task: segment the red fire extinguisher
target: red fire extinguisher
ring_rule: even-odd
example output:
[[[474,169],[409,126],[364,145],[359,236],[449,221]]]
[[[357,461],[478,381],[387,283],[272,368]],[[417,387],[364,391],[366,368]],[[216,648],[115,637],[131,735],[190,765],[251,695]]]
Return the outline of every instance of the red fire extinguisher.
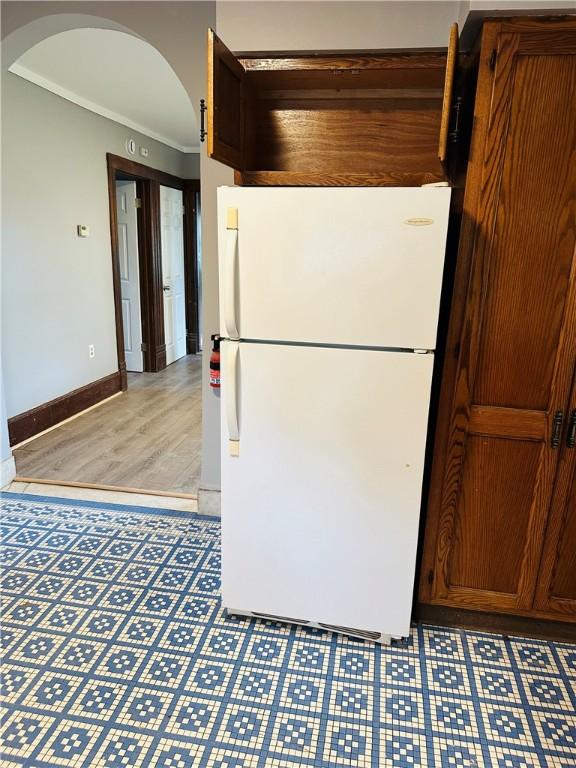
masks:
[[[220,343],[221,337],[217,334],[210,336],[213,343],[213,347],[210,359],[210,386],[215,389],[219,389],[221,384],[220,373]]]

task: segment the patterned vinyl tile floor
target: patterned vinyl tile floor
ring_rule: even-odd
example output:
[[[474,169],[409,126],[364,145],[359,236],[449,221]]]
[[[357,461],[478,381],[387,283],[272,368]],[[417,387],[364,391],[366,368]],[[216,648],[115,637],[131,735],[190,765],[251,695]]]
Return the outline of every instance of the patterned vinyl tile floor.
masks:
[[[3,767],[56,768],[273,768],[307,766],[316,768],[437,766],[443,768],[574,768],[576,764],[576,646],[421,626],[415,628],[406,646],[382,647],[323,632],[258,621],[226,618],[219,608],[219,521],[186,513],[6,494],[1,498],[3,650],[0,761]]]

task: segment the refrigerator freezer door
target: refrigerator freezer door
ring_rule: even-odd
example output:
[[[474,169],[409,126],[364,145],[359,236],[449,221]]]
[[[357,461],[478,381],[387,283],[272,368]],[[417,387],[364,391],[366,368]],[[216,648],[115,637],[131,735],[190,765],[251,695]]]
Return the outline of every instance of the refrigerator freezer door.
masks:
[[[408,635],[410,621],[428,408],[433,356],[372,350],[222,342],[223,371],[235,367],[234,379],[222,378],[222,398],[236,403],[238,441],[230,442],[226,406],[222,408],[222,593],[224,607],[393,635]],[[235,348],[236,366],[228,366],[228,358]]]
[[[221,335],[231,338],[401,348],[435,349],[439,303],[443,270],[450,195],[450,188],[255,188],[225,187],[218,189]],[[228,229],[230,209],[236,209],[238,230]]]

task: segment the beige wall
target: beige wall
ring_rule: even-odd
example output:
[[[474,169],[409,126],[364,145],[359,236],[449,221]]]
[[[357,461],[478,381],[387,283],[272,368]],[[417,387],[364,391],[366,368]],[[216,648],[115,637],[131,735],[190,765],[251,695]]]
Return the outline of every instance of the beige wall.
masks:
[[[446,46],[450,24],[458,18],[460,2],[453,0],[394,2],[319,2],[308,0],[304,2],[223,0],[217,3],[216,18],[218,34],[232,51],[266,50],[331,49],[367,49],[413,47]]]

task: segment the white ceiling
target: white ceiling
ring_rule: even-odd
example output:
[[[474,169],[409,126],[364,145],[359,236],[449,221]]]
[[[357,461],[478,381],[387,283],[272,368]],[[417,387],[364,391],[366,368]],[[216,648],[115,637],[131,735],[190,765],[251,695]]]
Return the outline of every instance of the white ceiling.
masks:
[[[100,29],[77,29],[59,33],[44,40],[30,49],[11,67],[10,71],[83,107],[123,124],[184,152],[198,151],[198,125],[192,105],[183,86],[168,63],[156,49],[146,42],[125,33]]]

